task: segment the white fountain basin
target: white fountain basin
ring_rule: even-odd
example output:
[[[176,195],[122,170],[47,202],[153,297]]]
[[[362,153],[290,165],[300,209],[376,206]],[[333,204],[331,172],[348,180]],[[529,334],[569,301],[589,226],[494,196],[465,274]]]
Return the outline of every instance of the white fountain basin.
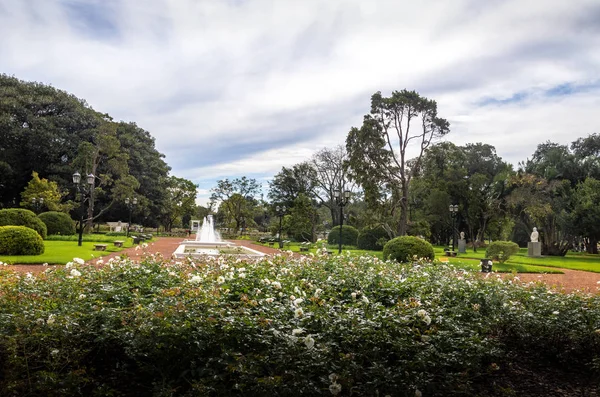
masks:
[[[248,258],[256,258],[264,256],[265,254],[247,247],[239,246],[227,241],[217,242],[202,242],[194,240],[184,240],[178,247],[173,254],[175,258],[179,258],[192,257],[199,258],[203,256],[217,256],[221,255],[226,256],[234,256]]]

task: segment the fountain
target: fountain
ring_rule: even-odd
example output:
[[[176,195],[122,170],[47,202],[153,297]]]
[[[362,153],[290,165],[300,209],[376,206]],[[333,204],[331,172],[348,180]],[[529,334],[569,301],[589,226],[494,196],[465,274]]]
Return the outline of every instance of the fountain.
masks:
[[[193,220],[191,229],[196,231],[196,236],[194,240],[184,240],[178,247],[173,254],[176,258],[191,257],[213,256],[224,255],[233,255],[250,258],[251,257],[260,257],[265,255],[261,252],[242,246],[238,246],[231,242],[222,240],[220,234],[214,228],[213,215],[209,215],[203,219],[202,226],[193,227],[200,224],[198,220]]]

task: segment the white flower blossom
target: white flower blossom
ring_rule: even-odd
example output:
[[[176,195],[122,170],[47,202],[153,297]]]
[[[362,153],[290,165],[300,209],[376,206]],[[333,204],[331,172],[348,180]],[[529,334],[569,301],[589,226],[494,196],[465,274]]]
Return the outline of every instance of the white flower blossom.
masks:
[[[274,288],[279,289],[281,289],[281,285],[280,282],[276,281],[273,281],[271,284]]]
[[[352,299],[355,300],[357,296],[357,293],[356,292],[352,292],[351,295]]]
[[[314,295],[314,297],[319,297],[319,295],[324,291],[321,289],[316,289]]]
[[[78,299],[85,299],[86,297],[86,295],[84,294],[80,294],[78,297]]]
[[[363,304],[364,303],[368,304],[369,303],[369,299],[364,295],[362,297]]]
[[[46,321],[47,324],[49,325],[53,325],[55,322],[56,321],[55,316],[54,314],[50,314],[47,320]]]
[[[302,308],[301,307],[294,309],[295,317],[297,318],[302,317],[304,313]]]
[[[304,342],[306,346],[308,349],[312,349],[314,347],[315,341],[310,335],[309,335],[304,338]]]
[[[292,335],[296,336],[302,334],[304,331],[305,330],[301,328],[297,328],[292,331]]]
[[[73,257],[73,262],[74,262],[80,265],[82,265],[86,262],[81,258],[79,258],[75,257],[74,259]]]
[[[301,302],[302,304],[304,300],[301,298],[297,298],[299,299],[295,299],[293,302],[294,305],[297,306],[301,304]]]
[[[329,387],[330,392],[335,396],[339,394],[341,392],[342,388],[343,387],[339,384],[334,382]]]
[[[74,277],[78,277],[81,276],[81,272],[80,272],[76,269],[71,269],[70,275]]]
[[[240,273],[239,272],[238,277],[243,279],[244,278],[246,277],[246,273]]]
[[[73,266],[73,262],[67,262],[65,266],[66,269],[68,269],[72,267]]]
[[[271,297],[267,298],[264,300],[268,303],[273,303],[275,299]]]
[[[57,349],[53,349],[50,353],[52,356],[56,356],[59,352],[59,350]]]
[[[198,275],[195,275],[191,277],[189,281],[194,284],[199,283],[202,281],[202,277]]]
[[[420,390],[416,389],[415,392],[415,397],[422,397],[422,392]]]
[[[221,284],[225,283],[225,278],[223,276],[219,276],[217,279],[217,283]]]

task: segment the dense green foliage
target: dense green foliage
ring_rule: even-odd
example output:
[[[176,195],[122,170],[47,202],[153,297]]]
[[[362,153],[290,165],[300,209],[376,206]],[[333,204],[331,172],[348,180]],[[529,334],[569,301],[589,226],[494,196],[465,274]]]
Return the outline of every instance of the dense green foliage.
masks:
[[[419,259],[423,258],[426,259],[433,260],[435,256],[433,246],[429,243],[421,238],[410,236],[400,236],[402,237],[397,237],[387,242],[383,249],[383,258],[393,260],[404,263],[413,261],[415,257]]]
[[[519,247],[516,243],[508,241],[495,241],[490,243],[486,249],[485,257],[488,258],[499,261],[501,263],[505,262],[513,255],[519,252]]]
[[[531,370],[578,373],[585,379],[598,379],[600,348],[600,297],[549,293],[543,286],[524,287],[492,276],[489,280],[439,264],[402,265],[373,258],[340,257],[293,260],[282,256],[248,264],[231,259],[208,261],[201,264],[146,261],[137,265],[125,259],[99,269],[76,264],[27,278],[3,271],[0,286],[0,390],[10,390],[12,395],[173,395],[401,395],[481,395],[515,364],[529,363]]]
[[[0,226],[0,255],[41,255],[44,251],[44,242],[40,235],[33,229],[23,226]]]
[[[9,225],[18,226],[25,226],[35,230],[44,240],[47,235],[47,227],[31,210],[11,208],[13,209],[6,209],[0,210],[0,226],[5,226]]]
[[[359,233],[357,243],[357,248],[361,249],[370,250],[382,250],[385,243],[389,240],[389,236],[385,229],[381,226],[377,226],[373,227],[366,227],[362,229]]]
[[[39,219],[43,221],[47,228],[47,235],[71,235],[75,233],[75,225],[73,221],[68,214],[62,212],[50,211],[39,214]]]
[[[343,245],[347,245],[356,246],[359,233],[357,229],[352,226],[348,225],[342,225],[342,232],[341,239]],[[328,235],[328,244],[339,244],[340,238],[340,226],[333,227]]]
[[[74,200],[72,181],[72,174],[77,170],[84,175],[91,173],[102,177],[95,180],[95,198],[91,212],[97,221],[127,218],[128,210],[122,201],[136,192],[140,200],[133,215],[142,217],[149,226],[157,226],[167,191],[168,165],[163,161],[164,156],[155,149],[154,140],[148,132],[138,127],[135,123],[113,122],[109,116],[91,109],[85,101],[65,92],[43,84],[20,81],[16,78],[0,74],[0,187],[0,207],[9,207],[20,201],[28,207],[32,197],[44,197],[46,201],[45,208],[55,210],[73,207],[67,203],[58,203],[55,186],[61,191],[70,192],[66,199]],[[28,186],[33,172],[41,181],[48,180],[48,188]]]

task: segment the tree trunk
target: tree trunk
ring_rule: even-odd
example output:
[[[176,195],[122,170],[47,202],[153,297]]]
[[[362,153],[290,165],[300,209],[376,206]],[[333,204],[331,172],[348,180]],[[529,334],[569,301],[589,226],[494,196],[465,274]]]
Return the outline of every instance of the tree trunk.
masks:
[[[599,239],[590,237],[587,242],[586,249],[587,253],[592,254],[598,254],[598,250],[597,246],[598,244],[598,240]]]

